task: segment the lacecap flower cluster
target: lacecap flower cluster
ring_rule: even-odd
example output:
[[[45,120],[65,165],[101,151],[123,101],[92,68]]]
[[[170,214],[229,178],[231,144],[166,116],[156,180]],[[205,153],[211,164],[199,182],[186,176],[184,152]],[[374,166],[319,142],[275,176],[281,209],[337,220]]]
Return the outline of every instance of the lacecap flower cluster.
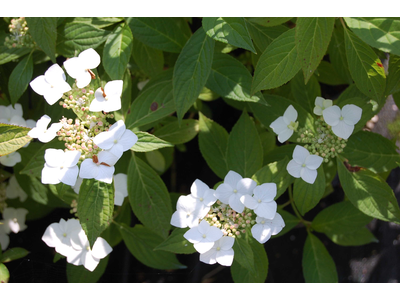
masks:
[[[274,235],[278,234],[286,224],[277,210],[277,205],[274,199],[277,193],[276,183],[266,183],[259,185],[253,180],[249,178],[244,178],[239,174],[233,171],[229,171],[224,180],[215,190],[208,187],[205,183],[197,178],[190,188],[191,194],[184,196],[180,196],[177,202],[176,209],[171,218],[171,224],[176,227],[189,229],[183,236],[189,241],[200,254],[200,261],[209,264],[219,263],[224,266],[231,266],[234,256],[233,246],[236,238],[240,238],[245,235],[250,235],[260,243],[265,243]]]
[[[296,145],[293,154],[293,159],[288,163],[287,168],[288,173],[296,178],[301,178],[306,182],[310,184],[314,183],[317,177],[317,170],[323,162],[329,162],[329,158],[335,158],[337,154],[342,152],[346,145],[347,140],[353,132],[355,125],[360,121],[363,109],[353,104],[344,105],[341,109],[338,105],[332,105],[332,100],[316,97],[313,111],[318,117],[315,122],[316,132],[308,128],[301,128],[297,130],[299,124],[297,120],[298,114],[294,107],[291,105],[285,110],[284,115],[279,117],[269,125],[278,136],[279,142],[284,143],[293,135],[294,131],[299,131],[300,136],[296,142],[309,143],[303,146]]]

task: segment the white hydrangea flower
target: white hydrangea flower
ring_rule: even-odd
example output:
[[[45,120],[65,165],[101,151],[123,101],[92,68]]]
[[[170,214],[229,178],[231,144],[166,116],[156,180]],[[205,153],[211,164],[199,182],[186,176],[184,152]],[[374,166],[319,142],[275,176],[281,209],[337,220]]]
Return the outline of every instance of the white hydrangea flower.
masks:
[[[214,195],[214,190],[209,188],[205,183],[198,179],[196,179],[191,186],[190,190],[191,194],[190,195],[197,200],[201,204],[202,208],[202,210],[205,210],[207,215],[209,208],[209,207],[213,205],[217,200],[217,199]],[[205,216],[201,216],[201,218],[203,217]]]
[[[225,204],[229,204],[230,207],[239,213],[243,212],[244,206],[240,199],[243,195],[247,194],[252,195],[254,188],[258,185],[255,181],[249,178],[244,178],[239,174],[233,171],[229,171],[224,179],[224,183],[218,186],[214,194],[215,197]]]
[[[0,157],[0,164],[1,164],[8,167],[12,167],[16,165],[17,163],[21,162],[21,157],[20,153],[16,152],[13,152],[11,153]]]
[[[79,194],[80,187],[83,181],[83,178],[82,178],[78,176],[78,177],[74,186],[72,186],[72,188],[76,194]]]
[[[70,186],[74,186],[76,182],[79,170],[77,164],[80,158],[81,152],[77,150],[64,152],[63,150],[57,149],[46,149],[45,154],[45,164],[42,170],[41,182],[44,184],[57,184],[61,182]]]
[[[117,110],[121,109],[121,98],[123,87],[123,80],[115,80],[109,82],[105,85],[104,90],[100,86],[95,92],[95,99],[90,103],[89,111],[96,112],[104,111],[105,112],[117,111]]]
[[[1,223],[3,222],[0,220],[0,238],[1,250],[3,251],[7,249],[9,245],[10,239],[5,229],[6,227],[6,225]]]
[[[127,175],[122,173],[121,173],[114,175],[114,187],[115,191],[114,196],[114,205],[120,206],[123,204],[124,198],[128,196],[127,181]]]
[[[19,198],[20,201],[23,202],[27,199],[28,195],[25,192],[20,186],[17,180],[15,175],[12,175],[9,180],[9,183],[6,188],[6,197],[9,199]]]
[[[273,219],[276,213],[277,208],[277,204],[274,200],[277,193],[277,188],[275,183],[265,183],[254,188],[254,196],[245,195],[240,198],[241,202],[248,208],[253,210],[259,216],[268,219]]]
[[[200,253],[204,253],[210,250],[214,245],[215,241],[219,240],[223,235],[222,231],[216,227],[210,226],[208,222],[203,219],[198,226],[193,227],[186,232],[184,236],[189,242],[193,243],[194,248]]]
[[[85,159],[81,164],[79,173],[79,177],[86,179],[91,179],[93,178],[100,181],[108,183],[112,183],[113,175],[115,171],[115,165],[119,158],[111,153],[107,151],[100,151],[97,156],[95,155],[91,158]]]
[[[99,147],[104,150],[108,151],[119,158],[122,156],[123,152],[128,150],[137,142],[138,138],[135,133],[128,129],[126,129],[125,123],[121,120],[119,120],[110,127],[108,131],[102,132],[93,138],[93,142]]]
[[[173,214],[170,221],[171,225],[181,228],[185,228],[187,227],[191,228],[199,225],[199,219],[205,216],[208,212],[209,208],[204,209],[203,205],[193,197],[190,195],[185,196],[180,196],[177,202],[176,206],[176,210]]]
[[[44,96],[45,100],[51,105],[52,105],[60,99],[64,93],[70,91],[71,89],[70,85],[66,81],[66,77],[64,72],[58,64],[53,64],[45,73],[45,74],[37,77],[32,81],[30,83],[31,88],[38,94]]]
[[[57,135],[57,132],[62,128],[62,124],[60,123],[54,123],[49,127],[51,128],[47,128],[50,122],[51,122],[51,118],[47,115],[43,115],[37,122],[35,127],[28,132],[28,135],[33,138],[38,138],[41,142],[45,143],[49,142],[54,139]]]
[[[314,114],[321,116],[324,109],[325,109],[332,106],[332,100],[321,98],[323,97],[316,97],[315,102],[315,106],[313,110]]]
[[[234,250],[232,249],[235,239],[235,238],[228,236],[224,236],[217,240],[214,244],[212,248],[208,251],[204,253],[200,254],[200,261],[209,264],[213,264],[218,263],[224,266],[231,266],[233,261],[234,255]]]
[[[71,241],[71,237],[79,232],[82,228],[78,220],[76,219],[68,219],[66,222],[64,219],[60,219],[60,222],[51,224],[47,227],[45,232],[42,237],[42,240],[50,247],[54,247],[56,252],[57,252],[64,256],[68,257],[71,251],[76,251],[72,247]]]
[[[105,239],[98,237],[94,244],[91,250],[90,247],[89,240],[82,228],[78,233],[71,235],[71,240],[72,248],[76,251],[70,251],[67,257],[67,262],[77,266],[82,264],[87,270],[91,271],[95,270],[101,259],[105,257],[112,252],[112,249]]]
[[[14,108],[10,105],[6,106],[0,105],[0,123],[10,124],[13,125],[26,126],[26,122],[23,118],[23,110],[21,104],[17,103],[16,103],[14,107]]]
[[[317,155],[311,155],[307,149],[301,146],[297,145],[296,146],[293,153],[293,158],[288,164],[286,168],[289,174],[296,178],[302,178],[306,183],[312,184],[315,182],[317,175],[317,170],[323,161],[323,158]]]
[[[271,220],[272,219],[267,219],[257,216],[256,218],[256,222],[257,222],[251,229],[252,234],[255,239],[260,243],[262,244],[268,241],[272,235],[276,235],[277,234],[282,230],[285,225],[284,221],[280,214],[276,213],[275,217]]]
[[[297,130],[298,124],[298,122],[296,122],[298,115],[297,111],[295,109],[292,105],[288,105],[290,106],[285,110],[284,115],[279,117],[269,125],[278,136],[278,141],[282,143],[283,143],[289,139],[292,135],[295,130]]]
[[[97,68],[100,63],[100,57],[98,53],[94,49],[90,48],[81,52],[77,57],[70,58],[65,61],[63,65],[68,73],[72,78],[76,79],[76,84],[78,88],[83,88],[90,84],[92,77],[90,70]]]
[[[348,139],[352,133],[354,129],[355,124],[359,122],[361,118],[362,114],[362,109],[358,106],[351,104],[347,104],[341,109],[336,105],[326,108],[323,112],[323,116],[326,123],[331,126],[333,133],[337,136],[344,139]]]
[[[3,231],[8,234],[11,231],[15,233],[17,233],[26,229],[28,227],[25,223],[26,217],[27,212],[28,214],[28,210],[24,208],[16,208],[8,207],[3,210],[3,220],[0,220],[0,223],[4,223]]]

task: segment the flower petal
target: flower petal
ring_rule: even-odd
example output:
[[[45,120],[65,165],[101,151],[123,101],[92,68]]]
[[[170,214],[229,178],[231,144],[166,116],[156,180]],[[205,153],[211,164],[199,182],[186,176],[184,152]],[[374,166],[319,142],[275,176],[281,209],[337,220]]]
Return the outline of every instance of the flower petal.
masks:
[[[100,259],[104,258],[105,257],[110,253],[111,253],[113,249],[112,248],[107,242],[106,240],[100,237],[98,237],[95,242],[91,251],[91,253],[95,258]]]
[[[270,124],[270,128],[272,128],[275,134],[279,135],[282,132],[287,129],[289,128],[287,127],[289,124],[285,122],[282,116],[280,117],[279,117],[274,121]]]
[[[193,244],[193,245],[197,252],[201,253],[201,254],[206,252],[210,250],[214,245],[214,242],[205,242],[204,241],[197,243]]]
[[[99,167],[99,171],[95,179],[103,182],[111,184],[112,182],[113,175],[115,171],[115,167],[113,166],[108,166],[100,165]]]
[[[334,105],[325,109],[322,111],[324,120],[328,125],[333,126],[337,125],[341,116],[341,110],[338,106]]]
[[[296,145],[296,146],[293,153],[293,158],[297,163],[301,165],[305,162],[307,158],[310,154],[308,150],[302,146]]]
[[[280,143],[284,143],[285,142],[292,136],[294,131],[292,129],[286,128],[285,130],[281,131],[279,135],[278,136],[278,140]]]
[[[230,170],[227,174],[224,179],[224,184],[228,184],[229,185],[233,188],[236,188],[238,181],[243,178],[241,175],[234,171],[232,171]]]
[[[249,178],[243,178],[237,182],[237,189],[239,193],[244,194],[252,194],[254,189],[257,185],[257,183],[253,180]]]
[[[244,209],[245,208],[243,204],[240,200],[240,196],[242,195],[233,194],[229,199],[229,204],[232,209],[239,213],[242,213]]]
[[[233,261],[234,255],[234,251],[233,249],[229,249],[227,250],[223,250],[217,251],[216,256],[216,260],[220,265],[225,266],[231,266]]]
[[[114,136],[112,132],[108,131],[104,132],[102,132],[94,137],[93,140],[93,141],[96,145],[102,149],[107,150],[114,146]]]
[[[262,224],[255,224],[251,229],[252,234],[255,239],[260,243],[262,244],[269,240],[271,236],[271,230],[269,227],[261,225]]]
[[[258,206],[254,211],[257,215],[266,219],[273,219],[276,213],[277,209],[277,203],[274,201],[270,202],[264,202],[259,205]]]
[[[60,149],[55,149],[49,148],[45,150],[45,154],[44,156],[46,164],[51,167],[58,167],[62,164],[64,157],[64,151]]]
[[[99,167],[93,162],[93,160],[88,158],[83,161],[80,166],[79,177],[86,179],[90,179],[94,178],[98,175],[99,171]]]
[[[77,150],[72,150],[74,151],[68,151],[64,152],[63,163],[61,164],[65,167],[71,167],[77,165],[78,162],[81,154],[81,152]]]
[[[283,116],[284,120],[287,124],[290,124],[290,122],[295,122],[298,116],[298,114],[295,108],[291,105],[289,105],[289,106],[285,111]]]
[[[232,194],[233,193],[233,189],[231,185],[223,183],[224,184],[219,185],[216,190],[214,194],[214,196],[222,202],[222,203],[227,204],[229,203],[229,198]]]
[[[263,200],[264,201],[273,201],[277,193],[277,187],[275,183],[263,183],[263,184],[256,187],[255,188],[253,192],[255,198],[259,198]]]
[[[294,160],[291,160],[288,164],[286,168],[289,174],[294,177],[296,178],[300,178],[300,174],[303,167]]]
[[[259,204],[257,200],[253,197],[247,194],[240,197],[240,201],[242,202],[244,206],[250,209],[255,209]]]
[[[100,63],[100,56],[92,47],[81,52],[78,56],[81,61],[82,65],[84,69],[94,69],[98,67]]]
[[[357,106],[352,104],[348,104],[348,105],[343,106],[342,110],[342,114],[344,122],[349,125],[354,125],[360,121],[362,114],[362,110],[361,108]]]
[[[57,167],[51,167],[46,164],[48,163],[46,163],[43,168],[41,174],[41,180],[42,184],[56,184],[60,183],[60,180],[58,178],[59,172],[59,168]]]
[[[198,243],[203,240],[202,234],[199,232],[198,227],[199,226],[197,226],[188,230],[183,236],[186,239],[193,244]]]
[[[204,196],[205,192],[209,190],[209,187],[205,183],[198,179],[196,179],[191,186],[190,190],[192,195],[196,198],[200,198]]]
[[[269,222],[270,224],[271,230],[271,234],[274,235],[278,234],[285,226],[284,220],[283,220],[282,216],[278,213],[277,212],[273,220]]]
[[[138,140],[138,139],[137,135],[130,130],[128,129],[125,130],[125,131],[118,141],[118,144],[122,146],[123,151],[127,151],[128,150],[135,145]]]
[[[208,251],[204,253],[201,253],[199,257],[199,260],[204,263],[209,264],[214,264],[218,261],[216,261],[216,257],[217,253],[214,247]]]
[[[353,132],[354,128],[354,125],[349,125],[345,123],[347,122],[341,121],[335,126],[332,126],[332,130],[335,135],[339,137],[344,139],[348,139]]]
[[[58,177],[61,182],[67,185],[74,186],[76,182],[78,176],[79,170],[78,166],[74,165],[76,166],[70,167],[65,167],[59,171],[59,177]]]
[[[322,164],[323,160],[323,158],[317,155],[309,155],[306,160],[305,163],[308,169],[316,170]]]
[[[304,169],[303,167],[300,173],[301,178],[306,182],[310,184],[313,184],[315,182],[317,175],[318,174],[316,170],[312,170],[306,167]]]

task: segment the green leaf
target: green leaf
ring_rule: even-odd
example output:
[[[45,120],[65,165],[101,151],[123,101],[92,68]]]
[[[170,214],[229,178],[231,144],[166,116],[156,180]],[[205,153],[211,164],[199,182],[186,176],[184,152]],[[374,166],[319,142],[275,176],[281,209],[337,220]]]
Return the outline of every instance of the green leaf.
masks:
[[[231,271],[232,277],[235,283],[264,283],[267,277],[269,263],[267,255],[264,248],[262,244],[258,243],[255,239],[250,239],[249,241],[251,248],[253,252],[254,264],[255,271],[253,272],[243,267],[236,261],[232,262]]]
[[[133,256],[146,266],[157,269],[182,269],[187,267],[181,264],[180,264],[175,255],[169,252],[161,250],[153,251],[159,244],[163,242],[163,238],[156,234],[151,230],[141,225],[137,225],[131,228],[121,223],[119,228],[125,244]]]
[[[29,33],[38,46],[48,55],[54,64],[56,61],[56,51],[57,29],[57,18],[53,17],[36,17],[32,18],[27,16],[26,21],[29,28]]]
[[[344,150],[341,155],[349,160],[349,164],[355,166],[359,166],[367,168],[377,173],[389,171],[397,167],[396,162],[400,162],[400,157],[396,145],[386,138],[379,134],[366,131],[359,131],[350,137]]]
[[[280,86],[284,84],[294,77],[297,74],[301,67],[298,57],[295,40],[295,27],[285,32],[278,37],[268,46],[260,57],[255,68],[251,92],[253,94],[258,91],[272,89]]]
[[[315,76],[311,76],[306,86],[304,83],[304,77],[302,72],[298,72],[296,76],[290,81],[290,85],[293,96],[297,103],[298,103],[310,113],[313,114],[313,110],[315,106],[315,101],[316,97],[321,96],[321,88],[318,81]]]
[[[338,156],[337,159],[337,168],[340,182],[346,195],[355,207],[367,215],[382,220],[400,224],[400,209],[393,191],[385,181],[378,175],[368,170],[361,170],[357,172],[351,172],[345,167],[342,157]]]
[[[78,196],[78,201],[77,211],[80,222],[88,238],[91,248],[92,248],[96,240],[109,225],[112,219],[114,208],[114,185],[93,179],[83,179]]]
[[[91,25],[79,22],[72,22],[70,23],[66,23],[62,25],[58,28],[58,34],[59,38],[57,42],[57,52],[64,56],[69,57],[75,57],[78,53],[90,48],[95,49],[107,39],[109,32]]]
[[[303,273],[306,283],[338,283],[338,277],[335,264],[332,258],[327,250],[321,241],[317,237],[310,233],[309,232],[304,246],[302,263],[303,267]]]
[[[172,231],[172,232],[170,236],[164,241],[156,247],[155,246],[154,250],[161,250],[170,252],[178,254],[188,254],[195,253],[197,252],[192,243],[191,243],[182,236],[188,231],[188,228],[177,228]]]
[[[254,180],[260,185],[264,183],[272,182],[277,185],[277,194],[275,200],[279,198],[286,190],[292,181],[292,178],[286,170],[286,167],[289,161],[289,157],[285,157],[284,159],[274,162],[268,164],[263,167],[254,174],[251,178]]]
[[[136,152],[147,152],[166,147],[173,147],[173,144],[169,142],[163,140],[159,138],[158,137],[146,132],[141,132],[135,132],[135,133],[138,137],[138,142],[137,140],[136,144],[130,149]]]
[[[106,258],[101,259],[98,265],[94,271],[92,272],[86,269],[83,265],[77,266],[67,263],[66,271],[68,283],[94,283],[98,282],[101,277],[104,273],[108,263],[109,256],[104,257]]]
[[[30,54],[18,63],[11,73],[8,83],[8,88],[10,95],[11,105],[17,103],[19,99],[25,91],[27,89],[28,85],[32,78],[33,70],[33,64],[32,55]]]
[[[166,186],[158,174],[147,164],[140,159],[133,153],[128,169],[128,190],[129,198],[133,212],[141,222],[145,226],[153,231],[163,238],[167,238],[170,227],[170,219],[172,214],[171,201]]]
[[[379,103],[384,100],[383,99],[385,88],[385,75],[384,68],[380,66],[381,62],[380,60],[373,50],[349,30],[345,30],[345,39],[346,55],[350,72],[353,79],[359,90],[367,96],[375,100]]]
[[[279,213],[282,217],[285,223],[285,225],[281,231],[278,234],[271,237],[273,239],[281,236],[285,234],[295,227],[299,224],[300,220],[299,218],[284,210],[279,208],[279,205],[278,208],[277,213]]]
[[[312,228],[319,232],[327,233],[330,232],[344,233],[352,231],[363,227],[372,221],[372,217],[366,215],[359,210],[349,201],[341,201],[343,202],[336,203],[329,206],[320,212],[315,217],[312,222]]]
[[[157,137],[175,145],[178,144],[182,144],[187,142],[191,140],[198,134],[199,130],[199,121],[191,119],[183,119],[179,125],[178,121],[169,123],[162,127],[154,131],[154,135]]]
[[[163,70],[164,64],[164,58],[163,53],[161,50],[150,47],[136,39],[133,43],[132,56],[135,62],[144,73],[150,77],[152,77],[158,74]]]
[[[339,20],[335,25],[332,35],[330,44],[328,49],[330,61],[333,67],[342,79],[348,84],[352,84],[353,82],[348,66],[345,47],[343,25],[342,27]]]
[[[90,18],[86,17],[75,17],[74,19],[73,17],[73,22],[87,23],[98,28],[104,28],[120,22],[124,20],[123,19],[122,17],[94,17]]]
[[[267,27],[272,27],[285,23],[293,18],[291,17],[250,17],[246,19],[253,23],[261,25]]]
[[[400,57],[391,54],[389,60],[388,72],[386,86],[385,95],[388,95],[398,93],[400,90]]]
[[[339,85],[344,85],[348,84],[337,72],[336,70],[330,62],[326,61],[321,61],[317,69],[316,76],[317,80],[322,83],[325,84],[334,86]]]
[[[335,18],[331,17],[327,18],[325,17],[321,18],[311,17],[299,17],[297,20],[295,30],[296,30],[296,34],[295,38],[298,55],[298,61],[300,62],[304,77],[304,83],[306,84],[317,68],[327,50],[331,37],[335,21]]]
[[[268,163],[279,161],[284,159],[288,157],[291,158],[292,158],[293,152],[295,148],[296,145],[294,144],[287,144],[277,147],[271,151],[269,153],[267,160],[264,161],[264,164],[270,164]]]
[[[131,17],[126,19],[131,29],[132,33],[135,38],[148,46],[164,51],[178,53],[181,51],[188,39],[185,27],[180,27],[175,18],[165,17],[161,18],[157,17]]]
[[[181,120],[189,108],[194,104],[206,82],[211,70],[214,46],[215,42],[205,34],[203,30],[200,27],[193,35],[185,45],[176,62],[173,75],[173,94],[177,112],[178,120]]]
[[[10,49],[5,46],[0,46],[0,65],[7,63],[11,61],[16,60],[21,57],[32,51],[32,49],[23,47],[24,48],[12,48]]]
[[[10,275],[9,271],[6,266],[2,263],[0,263],[0,283],[8,283]]]
[[[262,167],[263,161],[263,151],[260,139],[256,127],[245,110],[238,121],[233,127],[228,140],[227,151],[226,153],[228,168],[238,173],[244,177],[251,177]]]
[[[241,17],[204,17],[202,21],[202,26],[207,35],[217,41],[221,42],[252,51],[254,54],[256,51],[251,40],[251,38],[246,25],[245,19]]]
[[[26,134],[32,129],[28,128],[19,126],[0,123],[0,156],[4,156],[16,151],[24,146],[33,139]]]
[[[233,246],[234,254],[234,263],[238,263],[241,267],[245,269],[249,272],[254,274],[255,272],[255,267],[254,254],[252,248],[244,236],[243,237],[235,238],[235,241]]]
[[[325,177],[323,167],[319,167],[317,170],[318,174],[316,179],[314,183],[310,184],[306,182],[300,178],[296,178],[294,182],[293,192],[293,196],[295,204],[301,214],[303,215],[310,210],[316,206],[319,202],[324,194],[325,190]]]
[[[19,259],[24,257],[29,254],[29,250],[28,252],[26,249],[18,247],[15,247],[8,250],[3,253],[1,259],[1,263],[5,263]]]
[[[146,125],[159,120],[169,115],[175,111],[175,104],[173,100],[172,74],[173,70],[168,70],[161,73],[149,81],[139,95],[132,104],[127,114],[125,123],[127,128],[130,129]]]
[[[67,185],[63,183],[61,183],[54,185],[50,184],[49,187],[50,191],[60,199],[70,205],[71,205],[73,200],[77,200],[78,196],[74,191],[71,186]]]
[[[210,74],[207,81],[206,86],[214,92],[223,97],[234,100],[239,101],[257,102],[266,103],[261,93],[252,96],[250,93],[252,81],[252,76],[246,67],[240,62],[238,60],[227,54],[219,53],[215,53]]]
[[[226,152],[229,134],[227,132],[224,128],[215,122],[213,120],[209,119],[200,112],[199,115],[199,148],[203,157],[213,172],[222,179],[225,177],[229,170],[227,162]]]
[[[256,47],[261,50],[261,53],[264,52],[271,42],[290,28],[280,25],[273,27],[265,27],[256,23],[251,22],[250,17],[249,19],[250,21],[246,20],[247,27],[251,36]]]
[[[329,232],[325,234],[335,243],[342,246],[359,246],[371,243],[372,242],[378,242],[378,241],[374,235],[366,228],[357,228],[356,230],[349,232],[345,233],[341,233]]]
[[[378,18],[372,17],[367,18],[363,17],[345,17],[344,19],[351,30],[356,35],[362,40],[369,45],[382,51],[392,53],[400,56],[400,20],[396,19],[387,18],[379,17]]]
[[[124,23],[115,28],[115,29],[108,37],[105,44],[103,51],[102,63],[105,70],[112,80],[122,80],[130,58],[132,49],[132,45],[133,37],[128,25]]]

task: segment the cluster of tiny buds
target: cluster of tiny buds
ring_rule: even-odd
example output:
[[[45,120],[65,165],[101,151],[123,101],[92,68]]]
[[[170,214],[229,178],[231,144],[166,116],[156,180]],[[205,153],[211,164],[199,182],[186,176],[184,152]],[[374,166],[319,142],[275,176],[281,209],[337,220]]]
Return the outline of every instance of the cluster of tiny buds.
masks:
[[[219,228],[225,236],[238,237],[242,236],[240,234],[245,234],[247,230],[249,230],[251,226],[255,224],[255,215],[249,208],[245,208],[243,212],[239,213],[229,207],[229,206],[222,203],[218,200],[211,208],[208,214],[204,219],[212,226]]]
[[[74,215],[76,217],[78,217],[77,212],[77,205],[78,205],[76,200],[74,200],[76,199],[72,200],[71,204],[71,208],[70,213]]]
[[[28,30],[27,23],[24,17],[21,17],[17,19],[11,19],[11,24],[9,24],[9,30],[11,34],[11,36],[5,38],[5,43],[3,44],[9,48],[17,48],[26,47],[31,48],[35,47],[35,44],[32,38],[28,33]]]
[[[71,150],[80,150],[82,153],[80,160],[84,160],[86,158],[90,158],[101,150],[98,146],[93,143],[92,139],[95,135],[94,134],[94,127],[88,130],[84,125],[91,122],[95,122],[95,119],[91,119],[90,121],[82,122],[78,119],[73,120],[65,118],[60,120],[62,127],[57,133],[59,141],[64,141],[66,149]],[[102,124],[103,131],[107,131],[109,128],[109,124],[106,125]]]
[[[309,145],[304,146],[311,154],[321,156],[326,164],[330,158],[336,158],[337,154],[342,152],[346,145],[347,140],[341,138],[336,136],[332,131],[330,126],[326,124],[322,117],[319,117],[315,122],[316,134],[309,130],[305,128],[299,129],[299,137],[296,141],[303,143],[308,143]]]

